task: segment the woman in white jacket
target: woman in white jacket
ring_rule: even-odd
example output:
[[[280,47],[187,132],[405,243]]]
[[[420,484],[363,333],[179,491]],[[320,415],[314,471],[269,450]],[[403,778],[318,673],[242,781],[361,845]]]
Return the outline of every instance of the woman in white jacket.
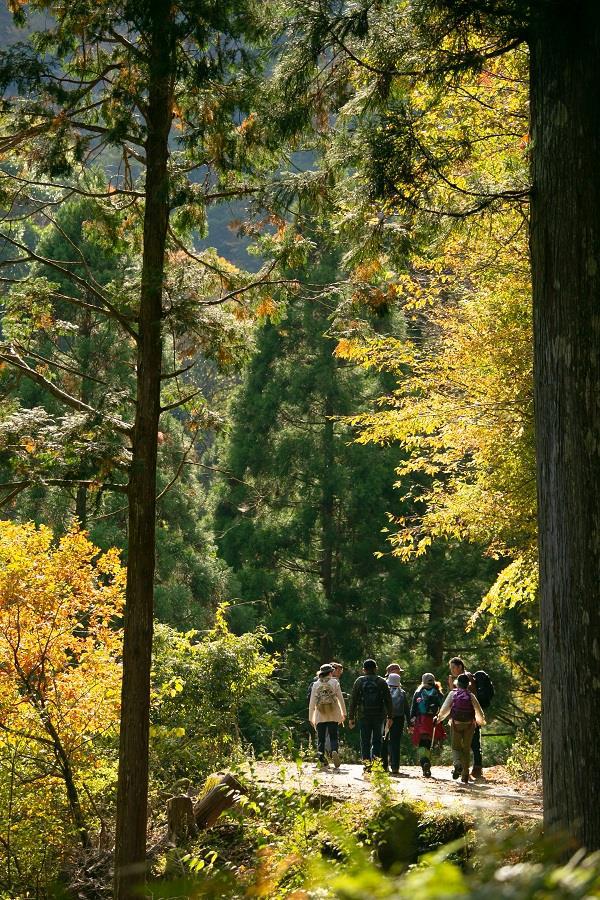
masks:
[[[325,753],[325,744],[327,735],[329,735],[331,750],[331,757],[335,768],[339,769],[340,761],[338,752],[339,742],[339,725],[343,723],[346,717],[346,707],[338,680],[331,677],[332,666],[328,664],[323,664],[318,673],[318,679],[313,685],[311,692],[309,706],[309,720],[317,733],[318,753],[321,766],[327,769],[328,763]]]

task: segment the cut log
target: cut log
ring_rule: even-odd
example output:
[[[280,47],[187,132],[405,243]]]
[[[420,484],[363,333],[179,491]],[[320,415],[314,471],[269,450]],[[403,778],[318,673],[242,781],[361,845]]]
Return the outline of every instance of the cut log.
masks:
[[[231,774],[219,774],[216,782],[196,803],[193,808],[195,823],[199,829],[211,827],[224,811],[238,804],[241,796],[247,794],[246,788]]]
[[[167,804],[168,832],[168,840],[173,843],[178,844],[179,842],[196,833],[196,828],[193,804],[192,799],[186,795],[179,795],[168,799]]]

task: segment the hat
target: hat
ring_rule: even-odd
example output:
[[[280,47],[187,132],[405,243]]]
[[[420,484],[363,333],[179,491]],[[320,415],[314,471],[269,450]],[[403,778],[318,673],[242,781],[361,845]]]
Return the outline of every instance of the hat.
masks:
[[[399,687],[401,683],[401,679],[399,674],[395,673],[391,673],[387,676],[386,680],[389,686]]]
[[[431,673],[424,673],[422,677],[422,683],[425,684],[435,684],[435,676]]]
[[[389,674],[392,669],[396,669],[400,674],[404,673],[405,670],[397,663],[394,662],[387,665],[386,670],[386,674]]]
[[[329,664],[323,664],[320,668],[318,672],[318,676],[322,676],[330,674],[333,670],[332,666]]]
[[[363,668],[367,670],[375,670],[377,667],[376,661],[371,658],[369,658],[365,660],[363,664]]]

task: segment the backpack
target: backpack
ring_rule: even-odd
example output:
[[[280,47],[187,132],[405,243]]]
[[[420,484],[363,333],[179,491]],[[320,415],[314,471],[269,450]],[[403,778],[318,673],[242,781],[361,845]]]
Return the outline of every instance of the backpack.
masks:
[[[316,689],[315,704],[317,709],[322,712],[330,712],[337,704],[336,694],[332,685],[327,682],[321,682]]]
[[[493,683],[490,677],[485,671],[480,670],[474,673],[473,677],[475,681],[476,689],[476,695],[482,709],[486,709],[490,704],[494,696],[495,691]]]
[[[390,686],[390,691],[392,699],[393,713],[393,717],[403,717],[405,710],[405,692],[400,686]]]
[[[418,713],[424,715],[436,715],[441,706],[439,691],[435,686],[431,688],[422,688],[416,698]]]
[[[362,712],[363,716],[381,716],[384,712],[381,686],[376,678],[365,676],[362,685],[361,698]]]
[[[452,720],[458,722],[470,722],[475,720],[475,712],[473,703],[471,698],[471,694],[467,689],[457,688],[454,692],[454,696],[452,701],[451,714]]]

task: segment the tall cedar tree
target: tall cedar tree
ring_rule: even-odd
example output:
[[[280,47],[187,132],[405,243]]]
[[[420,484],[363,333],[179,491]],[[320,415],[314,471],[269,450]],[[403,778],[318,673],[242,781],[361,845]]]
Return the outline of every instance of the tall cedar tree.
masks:
[[[141,261],[137,298],[133,303],[110,295],[88,282],[99,308],[119,323],[126,339],[134,342],[137,354],[134,425],[115,415],[104,415],[130,443],[128,494],[128,552],[114,894],[119,898],[132,896],[145,870],[148,770],[149,686],[153,615],[157,451],[160,412],[186,402],[181,390],[176,400],[161,407],[161,381],[180,372],[163,373],[162,331],[171,316],[172,330],[181,335],[200,300],[192,278],[184,287],[180,314],[165,300],[166,255],[169,247],[190,260],[194,252],[182,243],[186,226],[196,225],[209,198],[244,192],[243,177],[223,188],[216,172],[231,168],[247,136],[239,126],[258,61],[248,49],[260,36],[257,8],[248,0],[224,2],[141,0],[111,4],[77,0],[64,5],[37,0],[15,6],[17,19],[23,20],[28,11],[46,14],[47,29],[2,53],[0,79],[5,91],[1,145],[12,181],[4,180],[4,207],[35,215],[49,202],[39,194],[42,184],[55,207],[76,191],[112,202],[125,198],[131,205],[129,218],[142,220]],[[86,164],[107,146],[118,146],[122,172],[101,191],[86,190]],[[205,302],[219,304],[248,290],[248,280],[236,281],[234,275],[197,260],[200,280],[207,269],[214,273],[213,296]],[[41,371],[5,347],[4,359],[76,410],[89,413],[90,406],[58,389]],[[2,237],[16,249],[19,263],[41,262],[21,238],[17,223],[8,216]],[[68,265],[59,269],[77,283],[78,276]],[[253,281],[262,284],[270,273],[259,273]],[[41,260],[56,270],[59,263]]]
[[[371,192],[355,220],[364,215],[361,238],[367,230],[393,233],[400,210],[407,225],[422,212],[443,222],[445,209],[429,207],[431,186],[447,177],[448,163],[468,165],[470,136],[457,133],[455,147],[448,141],[442,156],[416,140],[411,121],[410,90],[427,80],[442,91],[447,83],[457,84],[463,71],[485,72],[486,61],[526,46],[530,49],[531,152],[532,174],[530,239],[534,310],[534,363],[540,582],[545,824],[574,836],[589,849],[600,848],[600,808],[581,773],[598,771],[600,746],[594,739],[594,712],[600,692],[598,672],[600,622],[600,391],[598,294],[600,278],[598,231],[600,212],[600,175],[596,164],[600,139],[600,113],[596,99],[600,85],[600,10],[595,0],[508,0],[427,0],[322,4],[321,2],[290,3],[290,32],[297,36],[285,50],[290,68],[279,117],[285,132],[294,134],[311,122],[316,103],[320,126],[347,98],[343,91],[359,80],[365,153],[373,160]],[[455,203],[446,210],[449,223],[501,204],[525,199],[528,191],[519,186],[463,190],[460,180],[452,185]],[[403,134],[397,131],[395,155],[386,136],[385,104],[404,120]],[[574,704],[569,687],[586,685],[589,702]],[[327,106],[327,80],[334,103]]]

